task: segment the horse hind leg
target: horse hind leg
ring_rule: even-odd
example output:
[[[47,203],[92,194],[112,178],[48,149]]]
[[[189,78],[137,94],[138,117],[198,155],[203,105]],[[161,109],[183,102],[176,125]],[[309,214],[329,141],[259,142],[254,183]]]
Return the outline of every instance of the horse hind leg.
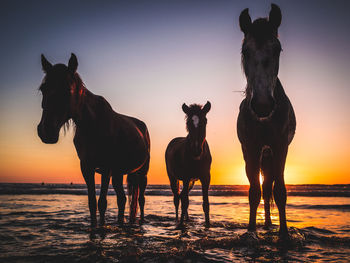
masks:
[[[271,226],[270,205],[273,199],[272,196],[273,173],[272,168],[272,152],[270,148],[267,148],[262,151],[261,162],[261,169],[263,177],[263,182],[262,186],[263,190],[264,208],[265,212],[265,228],[268,228],[267,229]]]
[[[139,197],[140,215],[140,223],[143,223],[144,221],[144,215],[145,197],[145,191],[147,184],[147,175],[149,167],[149,159],[147,162],[141,170],[140,172],[139,179]]]
[[[130,212],[129,219],[130,223],[134,223],[136,219],[137,210],[138,206],[139,193],[140,189],[139,187],[139,183],[140,175],[138,170],[137,172],[130,174],[128,174],[127,179],[128,192],[130,208]]]
[[[180,198],[179,189],[180,189],[179,180],[178,180],[174,178],[170,180],[170,183],[173,194],[173,200],[175,208],[176,216],[176,221],[178,221],[178,211]]]
[[[114,188],[117,195],[118,213],[118,224],[123,224],[124,222],[124,216],[125,208],[126,198],[123,186],[123,175],[119,174],[113,174],[112,172],[112,182],[113,188]]]
[[[108,189],[110,181],[110,171],[106,170],[108,171],[103,171],[101,175],[101,183],[100,196],[98,202],[98,206],[100,217],[100,226],[103,226],[105,223],[105,213],[107,206],[107,197]]]

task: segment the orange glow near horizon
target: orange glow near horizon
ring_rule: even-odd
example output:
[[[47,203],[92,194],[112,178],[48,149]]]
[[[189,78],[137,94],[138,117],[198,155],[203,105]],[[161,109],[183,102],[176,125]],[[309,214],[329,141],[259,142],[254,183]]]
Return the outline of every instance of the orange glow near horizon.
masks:
[[[60,142],[55,145],[46,145],[40,142],[39,138],[32,144],[36,144],[37,149],[33,145],[19,151],[12,149],[10,145],[1,145],[7,149],[6,153],[2,152],[0,156],[0,182],[27,183],[84,183],[79,167],[79,160],[76,154],[72,141],[72,133],[71,131],[64,137],[61,132]],[[306,156],[309,154],[308,149],[296,152],[296,147],[291,147],[287,160],[285,171],[285,180],[286,184],[345,184],[349,183],[349,179],[345,174],[347,162],[345,158],[341,159],[330,156],[326,153],[329,162],[323,163],[313,159],[308,162]],[[247,185],[249,182],[245,174],[245,166],[242,154],[237,140],[235,140],[231,149],[215,148],[211,148],[213,159],[211,174],[211,184],[234,184]],[[164,155],[166,144],[161,146],[155,143],[151,151],[151,162],[148,180],[148,184],[169,184],[165,166]],[[210,140],[217,145],[225,145],[225,142]],[[96,174],[95,179],[96,183],[100,183],[100,176]],[[302,159],[297,158],[299,154],[304,154]],[[344,149],[337,149],[342,153]],[[208,137],[211,137],[210,132]]]

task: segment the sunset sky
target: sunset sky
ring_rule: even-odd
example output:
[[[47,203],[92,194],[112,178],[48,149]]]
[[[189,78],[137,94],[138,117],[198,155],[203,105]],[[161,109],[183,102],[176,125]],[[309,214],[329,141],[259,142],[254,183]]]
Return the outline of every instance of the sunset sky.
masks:
[[[149,0],[145,1],[48,1],[1,1],[0,8],[0,81],[0,182],[11,182],[84,183],[79,167],[79,161],[72,142],[73,128],[64,136],[62,131],[58,145],[44,145],[35,132],[41,117],[41,96],[38,89],[44,75],[41,69],[40,54],[44,54],[51,63],[67,63],[72,51],[76,54],[79,62],[78,71],[89,90],[106,98],[117,112],[137,117],[147,123],[151,138],[151,161],[148,182],[152,184],[167,184],[164,154],[168,142],[174,137],[186,135],[184,115],[181,109],[182,104],[211,102],[212,108],[208,114],[207,137],[213,158],[212,169],[212,184],[248,184],[244,170],[244,163],[240,146],[236,133],[236,121],[246,82],[240,65],[240,52],[243,35],[239,28],[238,19],[241,11],[248,7],[252,18],[266,17],[270,10],[271,1],[234,1],[230,0],[196,1]],[[282,22],[279,32],[282,48],[279,77],[294,107],[297,120],[296,136],[290,146],[285,171],[286,184],[303,184],[310,183],[323,184],[350,183],[350,33],[350,1],[275,1],[282,11]]]

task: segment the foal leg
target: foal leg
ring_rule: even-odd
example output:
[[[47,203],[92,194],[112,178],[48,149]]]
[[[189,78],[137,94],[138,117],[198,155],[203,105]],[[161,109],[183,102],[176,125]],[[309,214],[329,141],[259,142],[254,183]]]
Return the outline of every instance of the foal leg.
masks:
[[[118,213],[118,224],[123,224],[124,222],[124,214],[125,208],[126,198],[123,186],[123,175],[119,174],[112,174],[112,182],[113,188],[114,188],[117,195]]]
[[[260,153],[256,153],[254,154],[244,154],[246,165],[246,173],[250,183],[249,194],[250,215],[249,220],[248,231],[256,231],[256,215],[258,206],[260,202],[261,196],[261,192],[259,178],[259,169],[260,171],[259,162],[259,157]]]
[[[180,193],[181,199],[181,216],[179,226],[182,226],[185,217],[188,212],[187,212],[189,204],[189,196],[188,198],[189,190],[189,181],[183,181],[183,188],[181,194]]]
[[[203,210],[205,214],[205,226],[208,227],[210,226],[209,213],[209,207],[208,192],[210,181],[210,174],[208,174],[207,177],[201,180],[202,187],[203,205]]]
[[[110,181],[110,171],[108,170],[106,171],[104,171],[101,176],[101,183],[100,196],[98,202],[98,207],[100,215],[100,226],[103,226],[105,223],[105,213],[107,206],[107,198],[108,189]]]
[[[173,177],[170,179],[170,183],[174,198],[173,199],[174,204],[175,208],[176,216],[176,221],[178,221],[178,216],[179,198],[179,188],[180,190],[179,180],[177,180],[177,179]]]
[[[285,211],[287,195],[286,194],[286,189],[284,179],[284,170],[286,157],[287,153],[287,148],[284,152],[283,150],[278,156],[277,153],[274,157],[274,169],[275,175],[274,173],[275,181],[273,191],[275,201],[277,205],[279,212],[280,229],[279,232],[280,236],[286,236],[288,235],[288,231],[286,221],[286,213]]]
[[[85,162],[81,161],[80,164],[82,173],[88,189],[88,200],[90,213],[91,223],[91,227],[96,227],[97,222],[96,217],[96,206],[97,208],[96,200],[95,181],[95,177],[94,179],[95,172],[94,167],[93,167],[89,165]]]
[[[272,154],[271,150],[265,150],[262,154],[261,164],[261,168],[263,176],[263,197],[264,201],[265,219],[265,228],[269,228],[271,226],[270,207],[270,203],[272,199],[272,187],[273,181],[272,160]]]
[[[189,184],[188,195],[193,188],[195,183],[195,182],[193,179],[192,182],[191,180]],[[188,210],[186,212],[185,219],[186,221],[190,221],[189,220]]]

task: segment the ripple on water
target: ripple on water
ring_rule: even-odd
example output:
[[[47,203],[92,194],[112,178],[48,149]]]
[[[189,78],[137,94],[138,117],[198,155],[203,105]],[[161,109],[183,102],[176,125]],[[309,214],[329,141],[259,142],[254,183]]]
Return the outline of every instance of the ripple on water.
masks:
[[[318,216],[322,214],[324,220],[328,220],[325,215],[329,213],[323,209],[318,213],[306,212],[300,217],[300,210],[289,210],[290,215],[289,228],[290,239],[282,242],[278,234],[278,218],[276,209],[272,211],[273,226],[268,230],[263,230],[263,220],[258,219],[256,233],[246,232],[249,212],[246,198],[237,197],[210,197],[212,202],[211,225],[209,229],[204,227],[204,220],[201,197],[195,197],[190,199],[190,220],[181,228],[176,227],[172,197],[147,197],[146,216],[146,221],[143,225],[137,224],[120,226],[116,224],[117,212],[115,198],[111,197],[106,215],[107,225],[92,230],[89,226],[89,215],[86,196],[56,196],[55,198],[47,197],[45,202],[39,198],[35,200],[28,198],[21,200],[22,205],[6,211],[6,216],[0,217],[0,262],[7,262],[128,262],[132,261],[141,262],[210,262],[253,261],[261,262],[274,261],[308,262],[325,260],[345,262],[346,257],[350,252],[349,225],[345,223],[336,228],[326,228],[314,223]],[[29,203],[42,202],[42,207],[48,206],[51,208],[41,211],[33,208]],[[300,227],[294,226],[310,217],[311,224]],[[345,214],[332,214],[332,219],[340,217],[344,221]],[[329,225],[334,222],[325,222]],[[161,206],[157,205],[162,202]]]

